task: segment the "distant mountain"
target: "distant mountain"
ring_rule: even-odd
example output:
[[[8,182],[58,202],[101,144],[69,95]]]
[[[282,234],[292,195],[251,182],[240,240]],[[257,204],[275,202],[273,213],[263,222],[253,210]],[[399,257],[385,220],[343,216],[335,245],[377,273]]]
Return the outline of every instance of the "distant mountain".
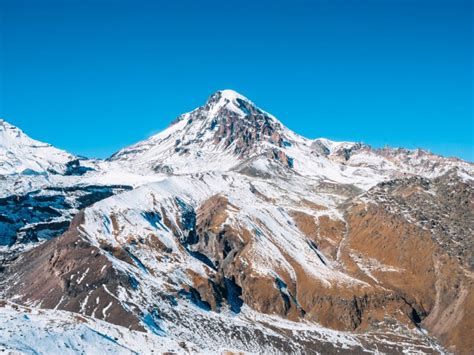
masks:
[[[36,149],[23,133],[14,140],[11,127],[3,146],[19,155],[1,174],[0,233],[0,317],[23,338],[10,333],[0,345],[10,350],[43,349],[53,338],[58,352],[64,344],[75,343],[73,352],[103,350],[107,352],[159,351],[219,353],[241,351],[263,353],[442,353],[448,351],[461,354],[473,353],[474,343],[467,333],[473,328],[474,214],[474,165],[457,159],[441,157],[422,150],[376,149],[362,143],[336,142],[322,138],[313,140],[299,136],[242,95],[228,89],[214,93],[204,105],[177,118],[165,131],[119,151],[105,161],[82,160],[49,146],[47,155]],[[41,331],[42,321],[69,329],[62,334]],[[143,345],[133,344],[134,336],[143,340]],[[97,339],[97,349],[86,339]],[[34,341],[36,331],[41,341]]]
[[[78,158],[64,151],[42,142],[30,138],[19,129],[4,120],[0,119],[0,174],[36,174],[51,173],[55,174],[65,172],[67,168],[67,163]]]
[[[97,162],[78,157],[45,143],[32,139],[19,129],[4,120],[0,120],[0,248],[9,247],[0,252],[0,261],[16,257],[18,251],[23,249],[28,244],[50,239],[59,235],[67,230],[69,223],[77,212],[83,208],[116,192],[131,188],[127,185],[101,183],[101,176]]]

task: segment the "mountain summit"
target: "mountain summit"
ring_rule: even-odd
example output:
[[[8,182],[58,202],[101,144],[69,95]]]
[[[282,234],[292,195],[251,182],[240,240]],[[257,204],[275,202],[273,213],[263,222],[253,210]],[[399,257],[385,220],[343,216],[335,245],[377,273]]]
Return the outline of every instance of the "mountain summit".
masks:
[[[211,112],[210,115],[213,116],[222,108],[232,111],[240,115],[246,116],[249,112],[249,108],[253,111],[260,111],[253,102],[244,96],[233,90],[227,89],[225,90],[220,90],[211,95],[207,101],[205,105],[209,107]]]
[[[119,161],[129,165],[133,169],[161,172],[166,171],[183,172],[216,170],[227,170],[234,167],[245,159],[263,154],[283,158],[284,154],[279,149],[285,147],[285,132],[290,132],[277,119],[259,108],[250,100],[232,90],[222,90],[212,94],[204,105],[190,112],[180,116],[164,131],[132,146],[119,151],[110,158],[111,161]],[[284,161],[289,162],[288,157]]]

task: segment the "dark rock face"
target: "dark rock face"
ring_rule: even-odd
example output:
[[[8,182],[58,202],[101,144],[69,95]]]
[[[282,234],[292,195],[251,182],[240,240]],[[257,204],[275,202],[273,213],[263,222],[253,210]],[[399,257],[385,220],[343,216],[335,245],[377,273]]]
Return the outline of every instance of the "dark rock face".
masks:
[[[11,196],[0,199],[0,225],[1,235],[0,244],[10,246],[17,242],[37,241],[40,239],[49,239],[55,235],[59,235],[67,229],[67,225],[58,225],[58,223],[51,223],[49,230],[46,226],[55,219],[62,216],[60,211],[71,210],[73,207],[66,199],[64,195],[60,194],[44,195],[41,191],[35,191],[22,196]]]
[[[268,152],[268,158],[281,163],[287,167],[292,167],[292,159],[288,157],[281,151],[277,148],[282,148],[291,144],[282,133],[282,128],[281,124],[265,112],[261,110],[250,102],[237,97],[232,104],[229,99],[222,97],[222,92],[217,92],[209,98],[206,104],[190,114],[188,121],[188,126],[198,122],[207,121],[206,126],[204,130],[197,134],[195,138],[190,140],[186,136],[186,141],[179,139],[175,142],[175,151],[181,154],[185,154],[189,153],[189,145],[192,143],[202,143],[202,137],[206,131],[213,131],[213,144],[220,145],[225,149],[229,149],[234,154],[242,158],[246,158],[252,153],[254,153],[254,148],[262,142],[267,142],[272,144],[275,148]],[[209,113],[217,104],[220,108],[215,113],[211,120],[209,117]],[[227,107],[228,103],[232,107]]]
[[[323,156],[327,156],[330,154],[330,150],[320,141],[319,140],[315,140],[311,145],[311,149],[317,154]]]
[[[248,150],[252,148],[255,143],[262,140],[271,140],[273,135],[276,131],[275,125],[270,118],[262,113],[249,114],[243,118],[232,112],[228,112],[220,118],[219,127],[214,136],[215,144],[223,142],[226,148],[234,143],[234,153],[243,156]],[[281,144],[280,140],[276,138],[276,144]]]
[[[354,153],[360,150],[365,148],[367,149],[369,148],[359,143],[355,144],[352,147],[348,148],[343,148],[333,153],[337,156],[341,158],[343,158],[344,161],[348,161]]]
[[[23,195],[16,195],[0,198],[0,246],[10,246],[18,244],[34,243],[43,240],[47,240],[60,235],[66,231],[74,215],[80,210],[98,201],[120,192],[131,188],[127,186],[100,186],[91,185],[62,188],[49,187],[42,190],[33,191]]]
[[[239,313],[240,309],[243,304],[241,287],[236,282],[235,277],[227,273],[223,267],[222,256],[226,258],[233,248],[229,243],[228,239],[222,235],[219,237],[219,245],[208,246],[207,243],[214,243],[214,239],[209,239],[209,234],[203,234],[203,228],[198,219],[198,215],[201,211],[196,212],[193,207],[185,203],[182,199],[176,198],[175,201],[179,210],[177,221],[180,227],[180,232],[175,231],[175,235],[180,241],[182,245],[189,254],[201,262],[202,262],[218,273],[211,279],[204,279],[197,275],[193,275],[195,286],[180,291],[179,295],[190,300],[201,308],[210,310],[219,311],[224,301],[233,313]],[[219,201],[219,196],[207,203],[212,205],[214,202],[224,207],[227,203],[226,199]],[[210,250],[218,251],[223,250],[220,256],[213,255]],[[173,229],[168,220],[164,220],[170,229]],[[216,213],[221,213],[221,209],[216,209]]]
[[[159,173],[170,175],[173,173],[173,168],[167,165],[158,164],[153,168],[154,172]]]
[[[250,103],[240,99],[236,99],[239,108],[244,115],[243,118],[241,114],[228,109],[224,106],[217,114],[217,121],[210,123],[214,126],[218,124],[218,127],[214,135],[214,141],[216,144],[223,143],[226,149],[232,145],[234,154],[244,157],[258,142],[265,141],[269,142],[279,147],[283,147],[286,141],[280,133],[281,127],[279,123],[274,121],[270,116]],[[220,100],[220,92],[211,97],[205,107],[212,106],[216,101]]]
[[[76,160],[72,160],[67,163],[66,164],[66,168],[64,174],[64,175],[71,176],[71,175],[76,176],[81,176],[90,171],[91,171],[95,170],[89,167],[81,166],[80,161],[80,159],[74,159]]]

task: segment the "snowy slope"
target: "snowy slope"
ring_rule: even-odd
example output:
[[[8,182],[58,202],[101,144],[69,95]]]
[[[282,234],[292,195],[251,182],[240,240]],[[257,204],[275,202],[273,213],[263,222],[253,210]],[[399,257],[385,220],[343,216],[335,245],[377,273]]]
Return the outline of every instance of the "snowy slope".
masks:
[[[360,335],[332,330],[321,326],[307,315],[297,322],[286,319],[290,314],[270,315],[255,310],[247,297],[237,294],[236,299],[229,297],[228,283],[234,280],[248,293],[253,282],[268,280],[264,287],[275,304],[287,299],[291,309],[307,308],[304,288],[317,284],[317,291],[335,302],[351,289],[350,300],[361,292],[370,294],[374,287],[361,280],[345,274],[336,260],[308,243],[308,238],[298,230],[289,212],[293,210],[307,213],[315,219],[325,216],[338,221],[342,216],[336,207],[344,198],[333,191],[313,193],[304,177],[297,178],[291,182],[243,176],[237,173],[221,174],[211,172],[192,176],[174,176],[101,201],[85,209],[83,220],[77,229],[83,241],[95,247],[89,255],[97,250],[109,260],[113,268],[131,280],[129,285],[123,284],[115,290],[111,286],[95,282],[103,277],[103,273],[88,267],[80,270],[73,269],[55,270],[55,274],[61,274],[71,291],[54,301],[54,308],[68,307],[75,303],[79,305],[78,313],[114,323],[113,313],[116,307],[132,310],[150,337],[157,334],[171,344],[186,341],[187,347],[209,353],[220,352],[226,348],[255,353],[297,352],[363,352],[386,351],[441,352],[438,344],[415,329],[409,329],[401,324]],[[209,240],[214,238],[210,231],[216,228],[215,237],[226,228],[238,230],[241,237],[246,238],[246,230],[251,232],[245,246],[231,245],[223,264],[218,262],[219,256],[203,244],[205,240],[192,241],[192,231],[199,230],[205,210],[198,208],[215,195],[227,196],[230,204],[224,207],[226,218],[218,225],[209,225]],[[43,302],[27,294],[14,296],[18,301],[27,296],[29,305],[38,306]],[[219,282],[222,272],[228,281]],[[119,302],[111,307],[110,297]],[[222,298],[214,307],[212,300]],[[234,268],[231,264],[240,264],[242,268]],[[246,303],[240,304],[235,300],[244,299]],[[60,255],[64,254],[60,249],[53,248]],[[250,283],[245,284],[244,276],[250,279]],[[215,285],[206,290],[206,284]],[[106,274],[109,266],[103,265]],[[232,243],[231,235],[225,236]],[[334,317],[341,316],[335,311]],[[213,210],[220,212],[217,206]]]
[[[192,314],[193,319],[212,325],[220,325],[219,337],[209,338],[205,332],[203,338],[198,336],[203,330],[202,325],[196,324],[194,337],[198,344],[178,338],[134,331],[86,316],[63,311],[43,310],[8,303],[0,307],[0,350],[8,353],[35,354],[77,354],[81,353],[94,354],[140,354],[163,353],[192,354],[259,353],[275,354],[285,352],[301,353],[305,349],[303,345],[314,344],[314,350],[310,353],[317,353],[337,350],[340,354],[363,353],[376,353],[380,351],[404,351],[412,353],[441,353],[442,349],[433,344],[433,347],[421,345],[421,334],[409,333],[401,337],[396,337],[389,341],[386,334],[372,334],[355,336],[348,333],[333,331],[308,325],[285,321],[276,317],[260,317],[252,319],[233,321],[242,333],[247,333],[248,337],[245,342],[239,342],[237,337],[233,339],[229,332],[232,328],[223,323],[210,319],[200,319],[203,315]],[[264,326],[270,322],[282,330],[277,332]],[[279,344],[279,348],[272,348],[271,344]],[[233,348],[230,344],[238,345]]]
[[[95,354],[139,354],[171,352],[184,353],[186,348],[190,350],[196,348],[185,342],[178,343],[167,338],[141,332],[131,331],[125,328],[84,316],[73,313],[62,311],[42,310],[19,306],[11,303],[0,308],[0,352],[17,352],[23,354],[76,354],[80,353]]]
[[[7,174],[43,174],[48,172],[53,173],[61,173],[65,171],[68,162],[77,158],[70,154],[45,143],[32,139],[25,134],[18,128],[5,121],[0,119],[0,175]]]
[[[120,191],[152,181],[160,180],[159,176],[143,176],[124,171],[107,162],[80,158],[42,142],[32,139],[16,127],[0,119],[0,263],[13,258],[25,248],[60,235],[67,229],[71,220],[79,210],[93,203]]]
[[[157,183],[150,184],[102,201],[85,210],[85,221],[81,229],[89,239],[95,241],[99,244],[107,242],[114,246],[127,244],[132,236],[156,235],[172,253],[180,254],[180,263],[182,269],[191,268],[197,273],[203,273],[201,263],[183,252],[180,243],[161,223],[154,223],[149,215],[158,215],[165,210],[169,220],[182,213],[182,207],[177,200],[195,210],[208,199],[214,196],[227,196],[230,207],[226,210],[227,218],[221,223],[241,231],[247,230],[253,233],[258,229],[258,237],[249,246],[247,261],[254,272],[266,275],[277,275],[283,279],[285,274],[290,275],[288,282],[296,283],[297,273],[292,264],[302,266],[308,274],[329,286],[339,283],[354,284],[363,287],[364,283],[348,277],[333,267],[326,265],[308,243],[308,239],[297,228],[287,211],[298,210],[310,213],[316,217],[324,215],[334,219],[340,219],[342,214],[335,208],[344,198],[333,194],[311,192],[307,187],[307,181],[301,178],[295,179],[290,183],[283,180],[272,180],[270,184],[265,179],[250,178],[234,173],[229,173],[224,176],[214,173],[205,173],[198,176],[174,176]],[[146,267],[148,260],[170,277],[170,269],[177,270],[177,265],[169,264],[159,265],[153,256],[148,256],[141,261]],[[305,203],[321,206],[324,210],[314,211],[301,205],[303,196],[307,197]],[[282,275],[278,275],[275,269],[280,269]],[[256,191],[265,197],[260,199]],[[114,220],[113,226],[110,220],[110,215]],[[143,252],[138,248],[137,255]],[[270,205],[268,199],[274,201]]]

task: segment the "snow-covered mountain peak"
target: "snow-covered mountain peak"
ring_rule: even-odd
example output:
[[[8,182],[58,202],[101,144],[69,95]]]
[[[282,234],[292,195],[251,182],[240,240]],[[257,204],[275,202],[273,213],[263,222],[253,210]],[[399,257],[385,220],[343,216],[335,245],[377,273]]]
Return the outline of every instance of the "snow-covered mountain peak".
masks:
[[[283,126],[281,122],[280,122],[273,116],[259,108],[256,104],[246,97],[233,90],[228,89],[224,90],[220,90],[211,95],[208,99],[205,105],[199,108],[207,112],[207,117],[213,120],[218,119],[224,115],[230,115],[234,119],[242,119],[252,121],[260,118],[263,116],[277,125]]]
[[[237,100],[237,99],[249,102],[251,102],[249,99],[237,92],[231,89],[225,89],[223,90],[219,90],[210,96],[208,101],[224,101],[233,102]]]
[[[472,287],[474,219],[474,164],[442,157],[420,150],[373,148],[362,143],[338,142],[322,138],[311,140],[298,135],[243,96],[229,89],[216,92],[201,106],[180,116],[166,130],[119,152],[106,161],[81,159],[31,138],[7,122],[0,120],[0,324],[0,351],[116,353],[158,352],[203,353],[243,352],[256,353],[446,353],[431,336],[435,336],[459,353],[473,353],[474,345],[465,345],[464,329],[472,329]],[[450,331],[437,327],[441,323],[449,325]],[[48,331],[56,326],[60,333]]]
[[[286,141],[286,133],[291,134],[277,119],[259,108],[251,101],[242,95],[232,90],[222,90],[216,92],[209,97],[205,104],[190,112],[179,116],[166,130],[132,146],[124,149],[113,155],[109,160],[126,162],[134,171],[138,168],[147,170],[151,169],[156,172],[185,172],[230,169],[243,160],[257,155],[278,156],[278,152],[267,152],[270,150],[283,147]]]
[[[16,135],[17,137],[26,136],[20,129],[1,118],[0,119],[0,133],[2,136],[2,138],[6,136],[7,134],[11,136]],[[3,138],[0,142],[0,144],[4,143],[4,142]]]
[[[50,172],[61,172],[65,170],[65,164],[70,161],[76,158],[72,155],[49,144],[32,139],[21,130],[3,119],[0,119],[0,174],[4,175],[21,173],[28,174],[34,174]]]
[[[209,109],[211,116],[217,113],[221,109],[225,107],[226,109],[231,110],[237,113],[244,115],[246,114],[246,110],[244,104],[252,106],[253,108],[257,108],[256,105],[244,96],[240,94],[233,90],[228,89],[224,90],[220,90],[211,95],[207,101],[205,107]]]

